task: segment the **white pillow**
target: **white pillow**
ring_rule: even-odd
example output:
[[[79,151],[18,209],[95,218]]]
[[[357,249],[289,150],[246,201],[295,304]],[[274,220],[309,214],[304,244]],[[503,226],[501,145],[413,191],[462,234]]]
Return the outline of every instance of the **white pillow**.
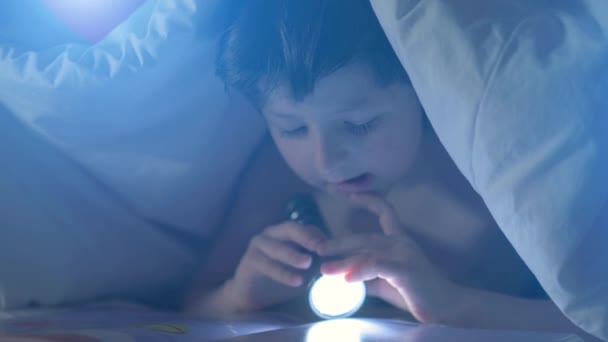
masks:
[[[608,339],[608,191],[608,2],[604,0],[553,1],[505,0],[371,0],[378,17],[409,75],[427,113],[441,140],[463,173],[481,195],[501,228],[555,302],[574,321],[593,334]]]
[[[14,44],[0,43],[0,272],[0,309],[21,307],[32,301],[49,305],[114,295],[156,295],[159,289],[174,288],[194,273],[198,256],[205,246],[189,246],[181,241],[193,238],[204,240],[221,220],[222,208],[244,163],[264,134],[263,121],[241,102],[228,99],[214,73],[212,40],[199,38],[194,24],[200,2],[189,0],[149,0],[103,40],[93,46],[74,43],[36,50]]]

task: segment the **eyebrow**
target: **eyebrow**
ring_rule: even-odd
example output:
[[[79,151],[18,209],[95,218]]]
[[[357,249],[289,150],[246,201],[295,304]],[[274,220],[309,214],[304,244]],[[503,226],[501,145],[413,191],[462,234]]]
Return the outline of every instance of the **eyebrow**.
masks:
[[[275,117],[285,119],[297,119],[297,116],[279,112],[270,112],[268,113],[264,113],[263,116],[268,117]]]
[[[327,113],[332,115],[355,111],[369,105],[370,101],[368,97],[357,97],[348,103],[343,107],[333,111]],[[271,112],[273,111],[267,113],[269,114],[264,116],[270,116],[287,119],[297,119],[297,116],[288,114],[283,112]]]
[[[345,105],[344,107],[332,112],[332,114],[342,113],[346,112],[355,111],[363,107],[364,107],[370,103],[369,97],[357,97]]]

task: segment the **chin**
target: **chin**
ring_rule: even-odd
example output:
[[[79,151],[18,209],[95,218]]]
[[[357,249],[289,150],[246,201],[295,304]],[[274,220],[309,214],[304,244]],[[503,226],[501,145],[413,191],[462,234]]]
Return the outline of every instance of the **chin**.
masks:
[[[381,196],[385,197],[394,186],[399,181],[385,182],[380,181],[374,188],[373,192]]]
[[[382,187],[374,186],[373,188],[367,189],[364,191],[341,191],[336,189],[329,186],[325,186],[321,189],[325,192],[334,197],[348,199],[350,195],[359,193],[360,194],[374,194],[382,196],[386,195],[390,189],[389,187]]]

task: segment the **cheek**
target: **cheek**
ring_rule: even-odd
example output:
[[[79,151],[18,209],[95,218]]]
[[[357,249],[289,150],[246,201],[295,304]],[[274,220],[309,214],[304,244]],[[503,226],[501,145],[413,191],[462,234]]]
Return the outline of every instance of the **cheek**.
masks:
[[[312,185],[316,185],[318,182],[312,158],[312,152],[309,150],[308,145],[302,142],[287,140],[273,135],[273,138],[278,149],[284,159],[293,172],[303,180]]]
[[[383,132],[379,132],[370,142],[368,146],[369,166],[377,173],[393,181],[405,176],[413,163],[417,155],[421,138],[421,128],[419,120],[408,120],[408,122],[401,122],[387,127]]]

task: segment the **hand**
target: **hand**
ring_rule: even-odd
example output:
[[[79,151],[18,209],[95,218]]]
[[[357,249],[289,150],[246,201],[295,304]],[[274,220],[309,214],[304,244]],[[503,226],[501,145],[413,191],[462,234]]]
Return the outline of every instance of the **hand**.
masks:
[[[315,251],[318,244],[325,240],[326,236],[316,227],[310,226],[304,226],[295,222],[288,221],[268,228],[252,239],[236,270],[234,277],[225,284],[227,296],[238,311],[251,311],[266,308],[286,301],[300,294],[305,280],[306,272],[312,264],[312,255]]]
[[[418,321],[428,323],[441,323],[445,321],[447,312],[458,297],[459,287],[441,275],[439,271],[426,257],[422,251],[408,235],[406,229],[400,222],[393,207],[379,196],[368,194],[357,194],[350,197],[354,203],[367,209],[378,216],[384,234],[358,234],[339,239],[326,241],[318,246],[317,253],[323,257],[342,256],[340,260],[323,263],[320,270],[326,274],[346,274],[347,281],[367,281],[370,294],[381,298],[397,307],[411,312]]]

